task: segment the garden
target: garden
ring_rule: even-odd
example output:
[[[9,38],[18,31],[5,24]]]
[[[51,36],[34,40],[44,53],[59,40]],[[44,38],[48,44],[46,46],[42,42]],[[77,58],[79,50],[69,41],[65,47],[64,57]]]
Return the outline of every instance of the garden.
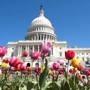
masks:
[[[90,79],[89,81],[90,73],[90,68],[87,68],[82,74],[81,71],[83,70],[83,66],[81,64],[79,59],[75,58],[75,52],[73,50],[69,50],[65,51],[65,60],[56,60],[49,68],[48,62],[49,64],[49,60],[47,58],[49,52],[51,51],[52,47],[52,43],[50,42],[45,41],[41,43],[40,48],[40,52],[34,51],[30,56],[30,57],[32,61],[32,65],[25,65],[23,61],[19,58],[16,56],[14,56],[9,59],[3,59],[4,55],[7,53],[7,49],[3,46],[0,46],[0,57],[2,61],[1,65],[0,78],[0,84],[1,90],[90,90]],[[37,60],[39,59],[37,58],[41,58],[42,65],[41,67],[39,66],[34,67],[32,66],[34,61]],[[28,56],[28,52],[26,51],[25,50],[22,54],[22,56],[26,58]],[[68,62],[67,64],[66,66],[66,62]]]

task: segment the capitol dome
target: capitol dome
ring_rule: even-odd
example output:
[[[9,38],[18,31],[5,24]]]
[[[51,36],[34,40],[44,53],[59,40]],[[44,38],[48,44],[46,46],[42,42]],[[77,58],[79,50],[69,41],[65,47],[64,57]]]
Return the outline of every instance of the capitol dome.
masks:
[[[28,28],[28,32],[25,37],[25,40],[46,40],[46,39],[50,40],[54,40],[55,42],[56,38],[56,35],[54,33],[54,29],[50,21],[44,16],[44,12],[42,8],[42,6],[40,7],[39,16],[34,19],[31,23],[30,27]],[[37,37],[37,35],[38,35],[38,36]]]
[[[31,22],[31,26],[40,25],[44,25],[48,26],[52,28],[52,24],[51,23],[44,15],[44,11],[42,10],[40,10],[39,15],[40,16],[36,18]]]

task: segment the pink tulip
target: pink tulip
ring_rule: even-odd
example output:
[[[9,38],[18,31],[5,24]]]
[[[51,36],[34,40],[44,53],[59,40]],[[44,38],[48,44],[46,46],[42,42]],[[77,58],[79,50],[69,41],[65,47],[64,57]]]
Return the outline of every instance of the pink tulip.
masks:
[[[54,70],[58,70],[60,67],[59,63],[53,63],[52,67],[53,67]]]
[[[23,64],[21,64],[20,69],[21,70],[26,70],[26,66]]]
[[[58,62],[61,66],[64,65],[65,61],[64,63],[64,60],[58,60]]]
[[[15,70],[15,68],[13,67],[9,67],[9,70]]]
[[[37,65],[34,69],[35,73],[38,73],[39,71],[39,67]]]
[[[46,54],[50,52],[52,47],[52,43],[45,41],[43,42],[42,43],[40,47],[40,52],[44,54]]]
[[[47,53],[48,54],[41,53],[40,52],[40,57],[44,58],[49,54]]]
[[[0,47],[0,57],[2,57],[7,53],[7,49],[5,47],[1,46]]]
[[[28,52],[26,51],[23,52],[23,57],[27,57],[28,56]]]
[[[26,70],[26,66],[25,65],[20,63],[21,64],[19,64],[15,67],[17,71],[18,70],[19,71]]]
[[[14,56],[14,57],[11,58],[9,62],[9,65],[13,67],[17,66],[21,61],[20,60],[20,59]]]
[[[31,55],[31,59],[36,60],[38,59],[39,55],[39,53],[35,51],[35,53],[34,51]]]
[[[50,68],[52,71],[54,70],[52,65]]]

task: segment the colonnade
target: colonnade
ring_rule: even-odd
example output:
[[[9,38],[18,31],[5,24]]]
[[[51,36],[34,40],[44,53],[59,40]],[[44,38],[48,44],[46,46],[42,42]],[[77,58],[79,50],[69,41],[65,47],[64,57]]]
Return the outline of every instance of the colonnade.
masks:
[[[54,36],[42,34],[36,34],[28,36],[27,36],[26,40],[54,40],[55,42],[56,38]]]
[[[31,52],[37,51],[40,52],[40,45],[31,45],[33,46],[29,45],[19,45],[18,48],[18,56],[22,56],[23,51],[27,51],[29,54],[30,56]],[[53,55],[53,47],[50,54]]]

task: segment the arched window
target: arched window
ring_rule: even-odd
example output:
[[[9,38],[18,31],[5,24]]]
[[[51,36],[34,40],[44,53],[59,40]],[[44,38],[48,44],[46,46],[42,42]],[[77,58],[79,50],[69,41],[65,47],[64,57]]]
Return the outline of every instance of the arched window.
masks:
[[[30,67],[30,63],[27,63],[27,67]]]
[[[34,65],[39,67],[39,63],[37,63]]]

